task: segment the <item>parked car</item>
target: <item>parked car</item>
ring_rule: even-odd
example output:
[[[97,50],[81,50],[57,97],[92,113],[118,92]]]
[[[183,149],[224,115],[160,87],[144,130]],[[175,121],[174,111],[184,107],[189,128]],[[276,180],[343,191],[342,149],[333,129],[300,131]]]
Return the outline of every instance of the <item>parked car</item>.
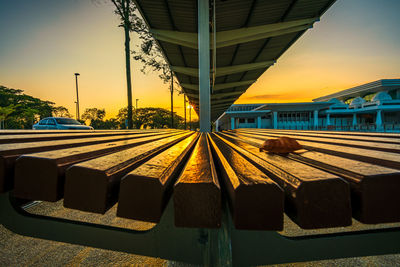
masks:
[[[87,126],[82,124],[76,120],[70,118],[54,117],[49,117],[41,120],[37,123],[33,125],[33,129],[38,130],[45,130],[43,129],[50,130],[93,130],[94,128],[90,126]]]

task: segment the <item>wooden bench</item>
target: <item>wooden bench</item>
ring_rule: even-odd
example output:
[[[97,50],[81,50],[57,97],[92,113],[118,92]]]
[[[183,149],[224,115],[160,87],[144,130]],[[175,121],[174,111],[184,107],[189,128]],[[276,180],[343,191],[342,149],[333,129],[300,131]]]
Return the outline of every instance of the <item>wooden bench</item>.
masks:
[[[400,222],[400,165],[399,140],[395,134],[383,134],[252,129],[240,129],[220,133],[206,134],[178,130],[79,132],[46,133],[38,131],[22,132],[0,132],[0,139],[9,141],[0,144],[0,180],[2,185],[0,199],[0,223],[16,233],[42,238],[198,264],[249,265],[396,253],[400,253],[400,228],[300,237],[283,236],[276,232],[283,229],[283,213],[287,214],[302,229],[314,229],[349,226],[353,217],[366,224]],[[117,216],[132,219],[159,223],[152,229],[144,232],[29,214],[18,205],[20,199],[54,201],[62,199],[65,207],[87,212],[104,213],[118,202]],[[258,148],[265,139],[279,136],[295,137],[306,149],[287,155],[276,155],[260,152]]]

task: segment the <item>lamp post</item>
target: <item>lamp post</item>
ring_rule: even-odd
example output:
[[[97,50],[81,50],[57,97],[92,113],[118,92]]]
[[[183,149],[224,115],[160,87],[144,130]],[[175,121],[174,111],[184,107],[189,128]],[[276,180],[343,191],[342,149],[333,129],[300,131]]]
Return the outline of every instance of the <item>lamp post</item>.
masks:
[[[139,99],[136,99],[136,111],[138,108],[138,103]]]
[[[78,86],[78,76],[81,74],[77,73],[74,73],[76,82],[76,117],[78,121],[80,119],[79,108],[79,101]]]
[[[184,95],[184,129],[186,130],[187,129],[186,120],[186,97],[184,93],[183,97]]]
[[[189,129],[192,130],[191,117],[191,109],[193,108],[190,104],[187,106],[189,109]]]

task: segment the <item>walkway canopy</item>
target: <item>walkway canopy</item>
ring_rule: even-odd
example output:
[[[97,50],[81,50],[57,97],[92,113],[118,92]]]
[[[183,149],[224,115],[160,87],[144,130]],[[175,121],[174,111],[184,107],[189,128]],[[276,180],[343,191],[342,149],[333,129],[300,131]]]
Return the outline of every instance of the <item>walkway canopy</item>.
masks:
[[[190,102],[200,117],[200,131],[209,131],[211,121],[215,120],[269,68],[306,30],[310,28],[334,2],[333,0],[161,0],[135,0],[138,8],[153,34]]]

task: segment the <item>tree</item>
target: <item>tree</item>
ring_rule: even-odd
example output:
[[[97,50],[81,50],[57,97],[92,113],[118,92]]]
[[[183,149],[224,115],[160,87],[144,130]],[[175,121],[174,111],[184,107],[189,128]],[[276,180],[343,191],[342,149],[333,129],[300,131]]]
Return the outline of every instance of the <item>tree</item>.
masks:
[[[5,129],[5,121],[8,116],[15,111],[15,106],[13,105],[8,105],[10,106],[2,107],[0,105],[0,129]]]
[[[52,111],[54,117],[65,117],[70,118],[72,117],[67,108],[63,106],[56,106],[58,107],[54,107]]]
[[[140,108],[136,110],[133,116],[133,123],[135,127],[139,129],[148,128],[171,128],[170,111],[162,108]],[[121,127],[124,128],[124,123],[127,118],[127,113],[125,107],[118,112],[117,119]],[[183,121],[184,122],[183,118],[179,116],[175,113],[173,113],[175,123],[175,127],[183,129],[184,127]]]
[[[4,86],[0,86],[0,107],[4,108],[12,106],[13,111],[7,115],[3,122],[4,126],[11,129],[31,129],[36,117],[40,118],[49,117],[53,114],[52,113],[54,103],[49,101],[44,101],[42,100],[23,93],[23,90],[17,89],[8,88]]]
[[[130,130],[133,126],[132,115],[132,89],[131,82],[130,59],[130,31],[134,31],[140,35],[145,34],[148,30],[144,22],[141,18],[137,16],[135,12],[137,9],[135,5],[132,0],[110,0],[114,5],[115,9],[115,13],[120,17],[121,23],[119,26],[124,28],[124,34],[125,40],[124,44],[125,48],[126,73],[127,85],[127,90],[128,104],[127,108],[128,118],[128,127]]]
[[[106,111],[105,113],[105,109],[91,108],[86,108],[84,113],[82,115],[82,119],[85,120],[91,120],[89,121],[96,120],[101,120],[105,117]]]

